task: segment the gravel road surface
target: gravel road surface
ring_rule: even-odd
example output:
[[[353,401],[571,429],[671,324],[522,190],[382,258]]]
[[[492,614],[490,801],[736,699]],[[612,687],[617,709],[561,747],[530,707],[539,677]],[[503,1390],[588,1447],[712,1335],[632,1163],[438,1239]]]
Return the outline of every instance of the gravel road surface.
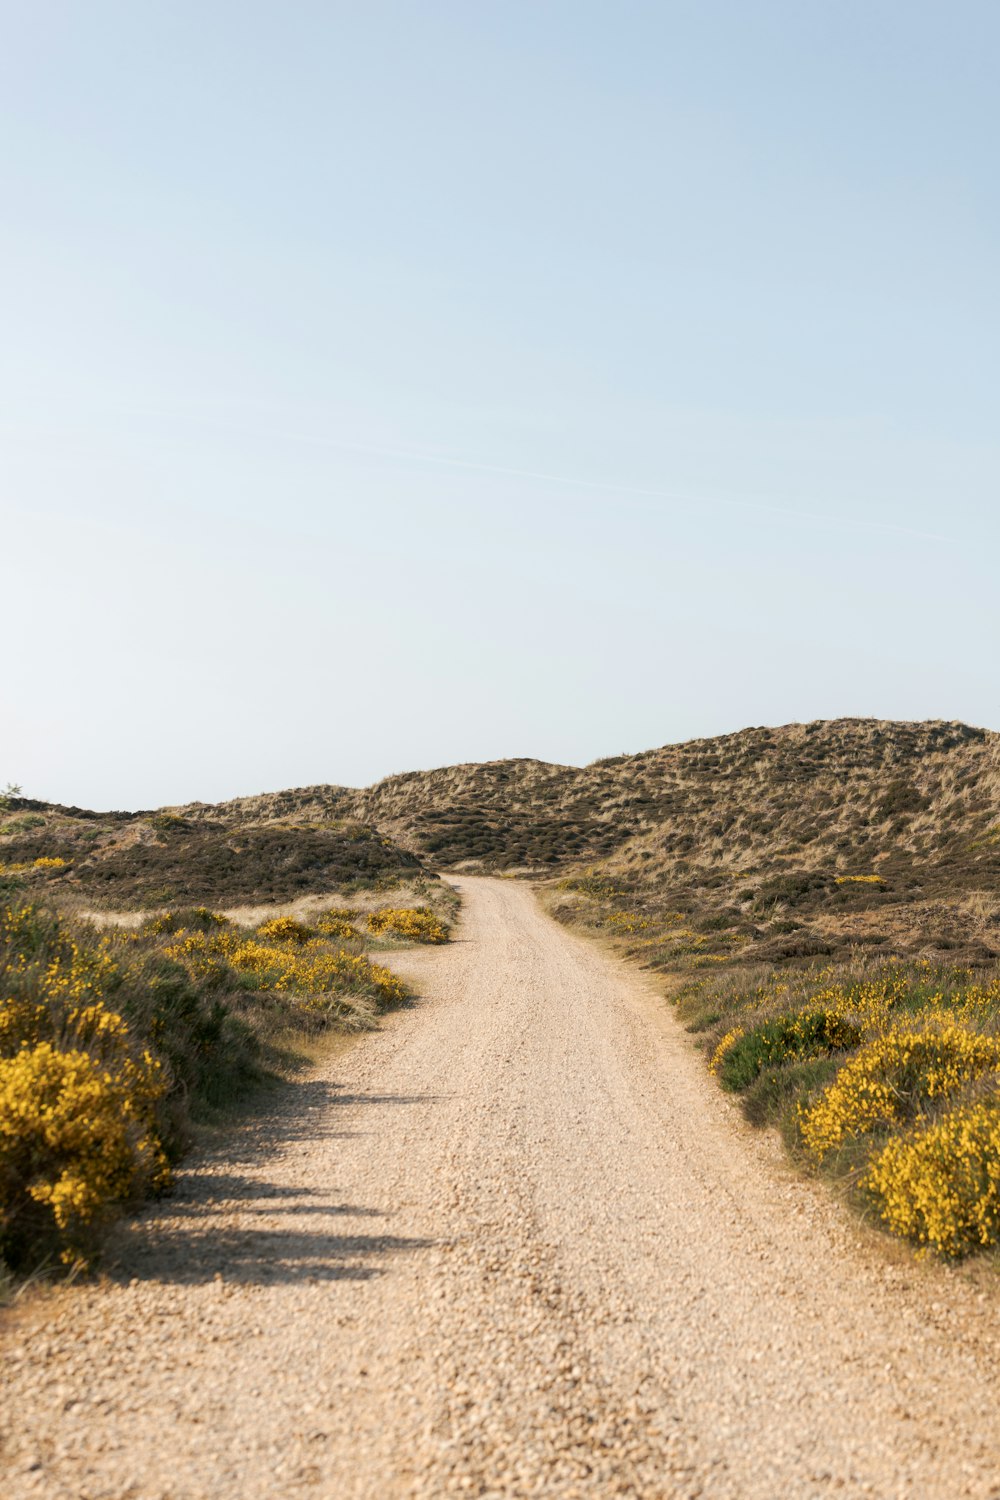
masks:
[[[425,998],[295,1087],[183,1172],[177,1193],[115,1236],[111,1274],[100,1283],[49,1293],[6,1315],[0,1336],[0,1494],[7,1500],[282,1500],[287,1497],[694,1497],[765,1500],[842,1495],[924,1500],[1000,1496],[1000,1426],[997,1413],[998,1305],[987,1280],[920,1264],[855,1223],[820,1187],[794,1179],[773,1140],[753,1134],[709,1080],[689,1040],[645,978],[547,919],[528,888],[510,880],[461,879],[465,919],[453,946],[400,954],[397,966],[416,980]]]

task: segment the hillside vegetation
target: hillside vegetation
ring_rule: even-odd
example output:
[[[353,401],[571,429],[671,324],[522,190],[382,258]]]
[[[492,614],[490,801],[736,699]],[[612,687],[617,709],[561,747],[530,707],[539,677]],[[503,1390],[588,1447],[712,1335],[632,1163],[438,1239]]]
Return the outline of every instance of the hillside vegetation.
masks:
[[[245,819],[172,809],[139,813],[98,813],[19,798],[10,800],[0,824],[0,878],[13,876],[44,888],[47,899],[97,909],[133,909],[180,903],[230,906],[244,903],[283,902],[332,890],[387,889],[423,873],[418,857],[357,819]]]
[[[956,723],[899,724],[844,720],[742,732],[572,768],[519,759],[394,776],[364,790],[325,786],[135,814],[99,814],[17,799],[0,822],[0,861],[59,900],[99,909],[186,903],[278,902],[346,886],[386,889],[434,868],[524,872],[565,878],[561,908],[632,930],[649,963],[667,963],[692,943],[705,956],[785,960],[892,951],[980,963],[992,959],[1000,938],[1000,736]]]
[[[314,787],[173,810],[193,828],[313,829],[341,821],[370,828],[434,868],[552,874],[595,865],[636,887],[720,890],[725,879],[766,876],[787,881],[774,897],[798,905],[815,904],[808,892],[839,874],[870,874],[877,863],[883,882],[905,905],[992,887],[1000,874],[1000,736],[956,723],[913,724],[843,719],[774,729],[758,728],[573,768],[531,760],[501,761],[392,776],[369,788]],[[874,890],[864,908],[854,899],[851,914],[887,904]],[[846,908],[834,906],[831,916],[846,915]]]

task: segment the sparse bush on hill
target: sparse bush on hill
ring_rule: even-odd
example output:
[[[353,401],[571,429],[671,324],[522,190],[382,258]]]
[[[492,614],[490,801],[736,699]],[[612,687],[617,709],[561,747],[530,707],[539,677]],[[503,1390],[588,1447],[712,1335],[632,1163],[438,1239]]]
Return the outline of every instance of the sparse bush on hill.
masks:
[[[257,928],[257,936],[266,941],[286,941],[301,944],[309,942],[316,934],[316,930],[290,916],[281,916],[265,922]]]
[[[170,809],[156,814],[95,814],[38,804],[47,811],[24,810],[23,803],[0,827],[0,871],[31,884],[58,881],[57,896],[64,906],[73,903],[116,910],[164,904],[187,907],[203,904],[229,906],[252,901],[283,901],[333,889],[394,889],[403,877],[414,879],[422,874],[418,858],[366,825],[344,818],[331,825],[308,822],[233,824],[218,818],[184,816]]]
[[[356,923],[360,914],[358,910],[351,908],[332,908],[318,915],[316,922],[316,928],[318,932],[330,937],[340,938],[346,940],[357,940],[360,934]]]

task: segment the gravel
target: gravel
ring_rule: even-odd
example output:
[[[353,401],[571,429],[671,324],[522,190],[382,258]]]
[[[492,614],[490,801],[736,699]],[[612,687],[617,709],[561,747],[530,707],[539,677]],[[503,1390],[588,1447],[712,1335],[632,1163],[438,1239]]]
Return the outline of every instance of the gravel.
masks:
[[[818,1186],[792,1177],[773,1138],[755,1135],[710,1081],[688,1038],[646,979],[547,919],[524,884],[463,878],[464,920],[454,945],[391,955],[425,996],[192,1162],[172,1197],[117,1233],[103,1280],[40,1294],[6,1314],[0,1339],[0,1490],[5,1500],[273,1500],[277,1497],[705,1497],[744,1500],[823,1496],[1000,1497],[1000,1438],[996,1407],[998,1305],[988,1279],[924,1264],[859,1225]]]

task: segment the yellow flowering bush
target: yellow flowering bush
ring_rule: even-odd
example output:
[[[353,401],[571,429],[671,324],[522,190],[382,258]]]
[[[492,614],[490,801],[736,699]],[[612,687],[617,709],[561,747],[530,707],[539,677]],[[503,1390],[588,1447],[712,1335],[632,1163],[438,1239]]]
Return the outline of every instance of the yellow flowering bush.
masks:
[[[117,1203],[140,1193],[162,1189],[170,1178],[163,1142],[163,1102],[170,1083],[169,1071],[135,1033],[110,997],[123,991],[123,974],[106,937],[84,942],[55,918],[29,903],[0,913],[0,1253],[15,1261],[32,1249],[55,1246],[68,1261],[82,1258],[92,1232]]]
[[[918,1028],[899,1026],[872,1040],[847,1062],[815,1103],[801,1110],[800,1129],[805,1146],[818,1161],[850,1137],[905,1123],[927,1102],[949,1098],[977,1078],[1000,1068],[1000,1039],[975,1033],[956,1023],[943,1022]]]
[[[368,993],[384,1004],[399,1003],[407,993],[404,984],[384,966],[374,964],[362,955],[355,955],[343,950],[332,951],[320,943],[310,943],[296,950],[248,939],[231,951],[230,961],[235,971],[254,975],[260,988],[304,996],[311,1008],[324,1008],[329,1002],[330,996],[339,993]]]
[[[360,939],[360,931],[355,924],[358,913],[352,909],[332,909],[320,915],[316,924],[316,929],[321,935],[345,941],[351,941]]]
[[[724,1087],[731,1090],[742,1090],[752,1083],[765,1068],[824,1056],[856,1047],[861,1039],[862,1032],[858,1022],[834,1009],[815,1004],[800,1011],[778,1016],[762,1022],[731,1040],[715,1063],[714,1069]]]
[[[65,1262],[86,1260],[96,1227],[117,1205],[168,1185],[169,1171],[148,1107],[164,1091],[159,1066],[147,1053],[142,1062],[111,1071],[84,1050],[61,1051],[46,1041],[0,1060],[0,1246],[9,1253],[25,1244],[56,1243]]]
[[[19,876],[36,872],[58,871],[68,868],[70,862],[64,858],[52,856],[43,856],[34,859],[7,863],[0,863],[0,876]]]
[[[448,927],[442,922],[427,907],[399,908],[385,907],[371,913],[368,918],[368,928],[374,934],[379,935],[388,933],[414,942],[434,944],[448,942]]]
[[[168,958],[183,965],[192,976],[201,981],[207,981],[224,976],[224,968],[227,958],[239,946],[241,938],[235,929],[222,932],[190,931],[183,929],[170,934],[172,940],[162,950]]]
[[[279,916],[263,923],[256,929],[258,937],[265,942],[292,942],[300,944],[308,942],[315,934],[313,929],[291,916]]]
[[[1000,974],[938,964],[923,958],[776,970],[757,979],[737,972],[690,979],[678,993],[678,1007],[690,1030],[709,1033],[708,1064],[722,1086],[742,1095],[745,1114],[754,1124],[779,1124],[789,1144],[805,1147],[805,1157],[846,1179],[851,1195],[873,1206],[887,1230],[949,1257],[1000,1243]]]
[[[626,934],[630,934],[646,930],[650,925],[649,920],[640,914],[624,910],[611,912],[606,919],[605,925],[614,931]]]
[[[940,1119],[889,1140],[870,1160],[862,1181],[875,1202],[881,1217],[891,1231],[952,1258],[983,1247],[1000,1244],[1000,1098],[995,1097],[953,1110]]]
[[[0,1055],[43,1040],[55,1040],[64,1045],[95,1047],[104,1055],[120,1049],[127,1030],[121,1016],[106,1006],[104,997],[117,983],[119,974],[105,939],[89,947],[63,935],[53,923],[42,953],[31,953],[31,942],[46,938],[45,928],[38,934],[38,909],[32,905],[5,911],[0,926],[8,948],[3,974],[5,999],[0,1007]]]
[[[712,1074],[716,1075],[724,1059],[731,1048],[745,1036],[745,1029],[738,1026],[729,1030],[722,1038],[714,1050],[709,1065],[709,1069]]]
[[[228,978],[234,987],[273,992],[301,999],[310,1011],[331,1008],[336,995],[367,995],[378,1004],[398,1004],[406,995],[406,986],[389,970],[368,960],[365,956],[334,947],[321,937],[288,939],[285,923],[294,919],[274,919],[282,923],[278,941],[261,941],[262,927],[253,936],[234,928],[216,932],[178,932],[166,952],[168,956],[185,964],[200,980],[218,984]]]

